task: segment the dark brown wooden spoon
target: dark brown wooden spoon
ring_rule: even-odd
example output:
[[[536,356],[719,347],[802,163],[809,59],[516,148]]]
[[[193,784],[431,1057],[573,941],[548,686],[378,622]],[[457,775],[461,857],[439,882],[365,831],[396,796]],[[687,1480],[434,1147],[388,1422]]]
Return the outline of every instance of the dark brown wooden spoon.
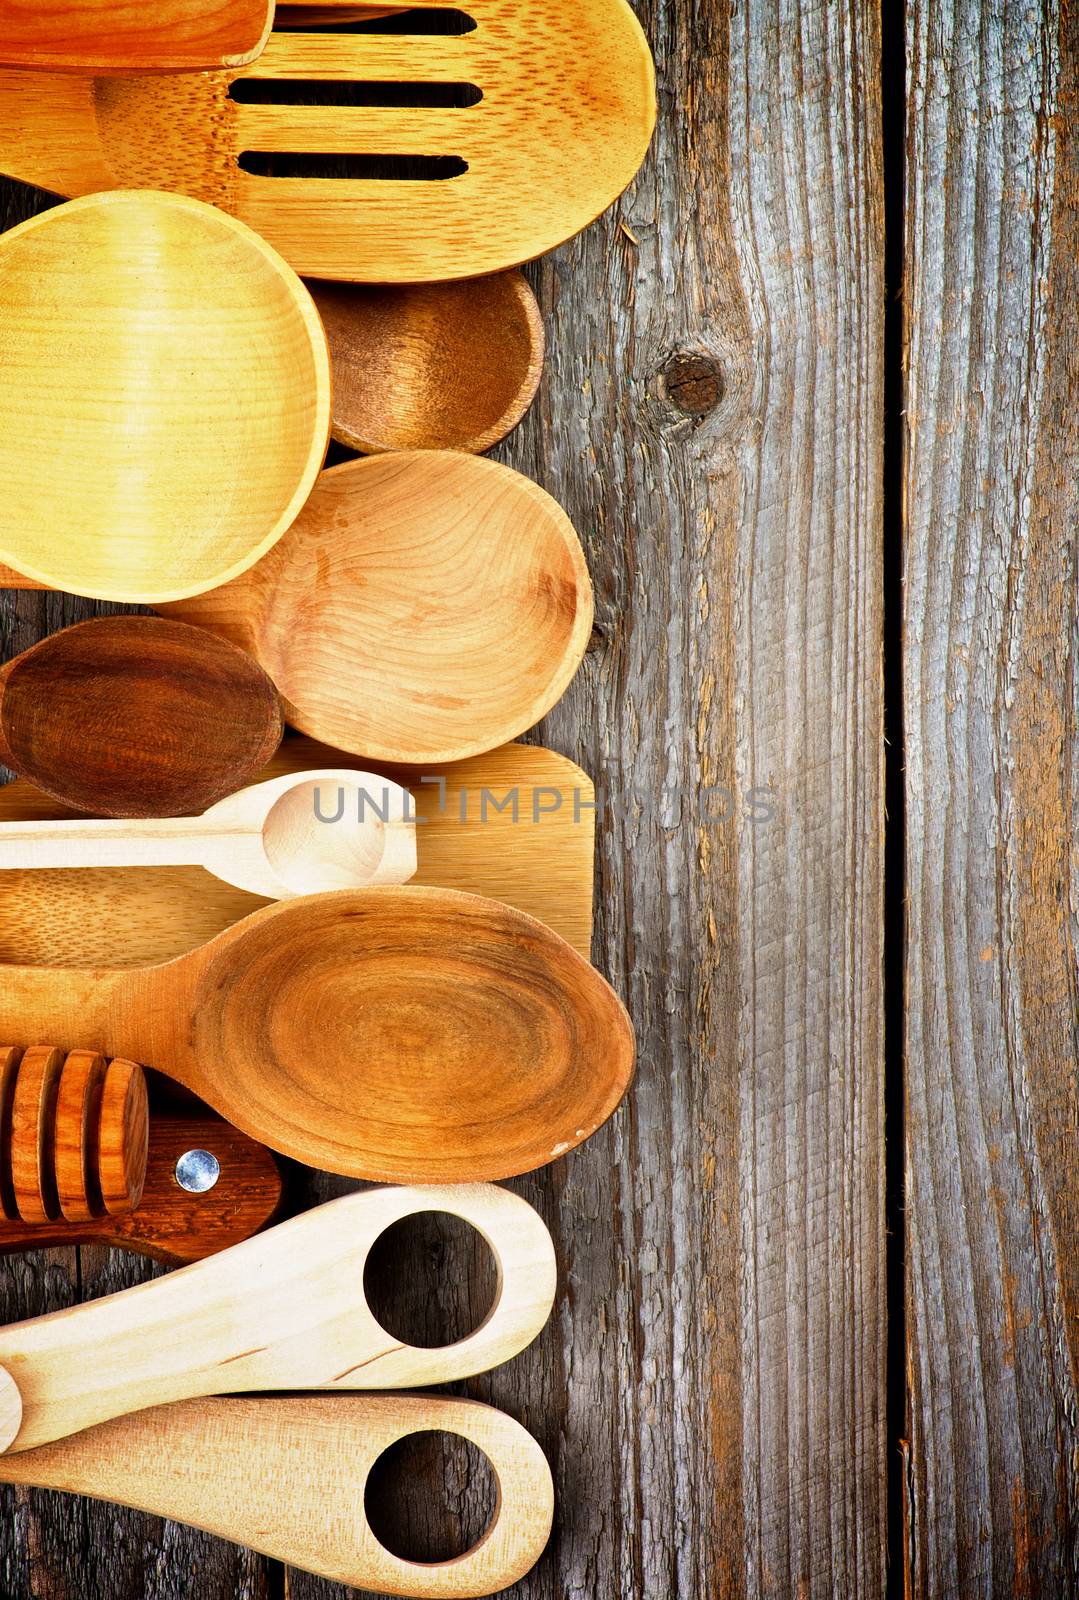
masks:
[[[54,797],[75,808],[106,817],[174,817],[204,810],[251,781],[278,747],[284,730],[279,697],[269,677],[250,656],[224,639],[187,624],[154,618],[127,616],[82,622],[42,641],[0,668],[0,761]]]
[[[544,360],[544,332],[536,299],[519,269],[464,281],[409,285],[346,284],[315,281],[308,284],[329,339],[334,379],[332,434],[340,443],[365,454],[414,449],[453,449],[477,454],[491,448],[518,424],[536,395]]]

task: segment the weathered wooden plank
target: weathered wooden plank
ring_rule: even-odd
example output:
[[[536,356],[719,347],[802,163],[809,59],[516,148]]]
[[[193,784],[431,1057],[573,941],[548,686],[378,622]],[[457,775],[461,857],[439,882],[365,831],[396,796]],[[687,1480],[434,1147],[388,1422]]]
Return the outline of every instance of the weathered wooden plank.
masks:
[[[662,1596],[876,1597],[883,1591],[884,1467],[881,1085],[881,207],[878,14],[874,4],[651,3],[641,9],[659,60],[663,114],[654,152],[637,185],[615,213],[534,270],[549,332],[549,366],[535,411],[500,454],[560,497],[585,538],[597,591],[597,627],[583,671],[541,735],[594,773],[601,795],[596,960],[628,998],[642,1043],[639,1084],[616,1123],[572,1157],[516,1186],[540,1207],[558,1238],[564,1291],[553,1323],[531,1352],[464,1390],[504,1406],[538,1434],[554,1465],[560,1510],[551,1552],[519,1590],[522,1600],[650,1600]],[[60,1595],[92,1545],[113,1539],[111,1593],[222,1594],[251,1579],[237,1556],[201,1586],[189,1570],[206,1543],[169,1529],[170,1561],[146,1519],[41,1501],[34,1583]],[[477,1496],[430,1456],[419,1465],[423,1503],[392,1512],[416,1552],[475,1523]],[[0,600],[7,652],[31,642],[59,602],[28,595]],[[481,1301],[475,1250],[452,1241],[438,1248],[441,1278],[460,1276],[464,1304]],[[399,1291],[399,1307],[443,1330],[450,1310],[419,1273]],[[28,1600],[27,1534],[0,1530],[13,1600]],[[331,1600],[344,1590],[289,1572],[290,1600]],[[326,1197],[340,1186],[322,1178],[308,1192]],[[450,1487],[449,1525],[434,1511]]]
[[[1079,1593],[1079,1536],[1075,1372],[1079,1338],[1079,1200],[1076,994],[1077,606],[1075,486],[1079,472],[1079,376],[1074,320],[1079,297],[1079,18],[1072,6],[916,0],[909,13],[907,308],[909,343],[905,632],[909,891],[908,1038],[909,1343],[911,1380],[909,1550],[913,1593],[925,1596],[1061,1596]]]

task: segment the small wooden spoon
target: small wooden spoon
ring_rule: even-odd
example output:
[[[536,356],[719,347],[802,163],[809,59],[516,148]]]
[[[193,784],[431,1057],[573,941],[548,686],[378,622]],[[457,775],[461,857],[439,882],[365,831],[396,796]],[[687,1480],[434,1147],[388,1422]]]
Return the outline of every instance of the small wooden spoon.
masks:
[[[308,282],[328,336],[334,373],[333,436],[346,446],[366,454],[415,449],[488,450],[518,424],[532,402],[541,377],[544,354],[543,324],[535,297],[520,271],[511,271],[460,282],[394,286]]]
[[[0,761],[56,798],[79,809],[110,817],[173,817],[205,809],[254,778],[281,743],[283,725],[279,697],[267,674],[244,652],[201,629],[162,619],[125,616],[89,620],[50,636],[0,668]]]
[[[548,1539],[553,1517],[553,1485],[546,1459],[531,1434],[504,1413],[475,1402],[426,1396],[310,1395],[300,1397],[196,1399],[138,1412],[37,1450],[0,1458],[0,1481],[85,1494],[184,1522],[347,1586],[383,1594],[464,1599],[499,1592],[518,1582],[537,1561]],[[481,1540],[463,1556],[441,1563],[413,1562],[390,1552],[377,1539],[365,1515],[367,1477],[382,1453],[412,1433],[443,1431],[468,1439],[489,1458],[499,1489],[493,1522]],[[20,1405],[17,1388],[7,1379],[3,1395],[8,1431]],[[173,1336],[182,1338],[186,1317]]]
[[[287,528],[307,498],[324,459],[332,404],[326,338],[309,294],[286,263],[246,225],[198,200],[151,190],[128,189],[90,196],[39,214],[0,236],[0,559],[53,587],[108,600],[155,604],[225,582],[257,560]]]
[[[150,72],[203,71],[246,66],[262,52],[274,19],[273,0],[155,0],[151,6],[144,0],[0,0],[0,65],[113,76]]]
[[[83,1047],[145,1063],[169,1074],[254,1138],[320,1169],[388,1181],[462,1181],[509,1176],[543,1165],[585,1140],[616,1110],[633,1074],[632,1028],[618,998],[597,972],[550,929],[503,904],[447,890],[407,887],[346,891],[283,902],[256,912],[196,950],[162,966],[120,970],[7,967],[0,995],[0,1038],[53,1040],[64,1049]]]
[[[577,669],[590,635],[593,612],[591,587],[581,543],[564,511],[540,487],[508,467],[463,453],[420,450],[348,462],[323,472],[296,524],[256,567],[226,586],[166,608],[167,613],[208,628],[246,649],[266,668],[284,698],[287,721],[331,746],[376,760],[416,763],[459,760],[504,744],[537,722],[557,701]]]
[[[540,1216],[522,1197],[490,1185],[461,1185],[435,1188],[386,1188],[352,1194],[304,1213],[230,1249],[132,1289],[0,1329],[0,1361],[23,1395],[21,1427],[8,1449],[29,1449],[123,1414],[198,1395],[293,1389],[375,1390],[418,1387],[461,1380],[508,1361],[534,1340],[550,1317],[557,1279],[553,1242]],[[402,1219],[426,1212],[447,1213],[474,1226],[490,1248],[497,1268],[498,1292],[492,1309],[470,1336],[435,1348],[406,1345],[378,1324],[363,1293],[364,1267],[370,1250],[388,1228]]]
[[[100,867],[199,865],[233,887],[275,899],[345,888],[404,883],[415,874],[417,864],[414,815],[407,790],[373,774],[344,769],[293,774],[257,784],[223,799],[198,818],[0,823],[0,869],[74,869]]]

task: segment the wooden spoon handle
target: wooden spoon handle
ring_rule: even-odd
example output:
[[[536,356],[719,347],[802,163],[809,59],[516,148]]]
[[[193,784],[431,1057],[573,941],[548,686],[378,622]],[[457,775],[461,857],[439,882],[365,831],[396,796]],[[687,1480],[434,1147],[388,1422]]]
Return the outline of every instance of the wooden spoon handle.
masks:
[[[425,1597],[490,1595],[515,1583],[533,1567],[550,1535],[554,1491],[547,1461],[532,1435],[505,1414],[476,1402],[397,1395],[192,1400],[117,1419],[44,1448],[0,1460],[0,1480],[88,1495],[181,1521],[340,1583],[386,1594]],[[488,1456],[499,1484],[498,1508],[486,1536],[464,1556],[444,1563],[414,1563],[392,1554],[375,1537],[365,1515],[364,1492],[371,1466],[390,1445],[414,1432],[442,1430],[468,1439]]]
[[[524,1199],[492,1185],[464,1185],[435,1188],[384,1188],[345,1196],[171,1275],[95,1301],[0,1330],[0,1362],[16,1381],[23,1398],[23,1422],[13,1448],[26,1450],[127,1412],[198,1395],[278,1389],[377,1389],[423,1386],[462,1379],[507,1361],[535,1338],[549,1317],[557,1282],[552,1240],[540,1217]],[[391,1224],[411,1214],[447,1211],[473,1225],[489,1243],[499,1272],[495,1303],[488,1317],[469,1337],[440,1349],[405,1345],[379,1326],[365,1299],[362,1275],[369,1250]]]
[[[223,844],[221,825],[198,818],[124,819],[38,820],[0,823],[0,869],[72,869],[106,867],[147,867],[201,865],[213,844]]]

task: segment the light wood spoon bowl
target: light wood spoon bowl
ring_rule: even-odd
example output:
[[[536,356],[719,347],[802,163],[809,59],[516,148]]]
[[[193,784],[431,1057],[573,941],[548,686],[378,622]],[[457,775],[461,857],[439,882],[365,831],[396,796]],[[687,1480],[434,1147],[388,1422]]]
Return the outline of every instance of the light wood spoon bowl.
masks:
[[[334,374],[333,437],[364,454],[413,449],[489,450],[519,423],[533,400],[541,377],[544,355],[543,324],[534,294],[518,269],[461,282],[393,286],[308,282],[329,339]]]
[[[0,761],[60,801],[103,817],[173,817],[207,808],[252,780],[277,749],[284,731],[279,698],[270,678],[248,655],[225,640],[179,622],[136,616],[91,619],[51,635],[0,668]]]
[[[421,450],[348,462],[324,472],[298,520],[259,565],[225,587],[167,608],[169,614],[210,629],[251,653],[277,684],[290,724],[331,746],[376,760],[415,763],[460,760],[509,741],[534,724],[556,703],[579,665],[591,632],[593,601],[585,558],[573,526],[553,498],[524,476],[492,461],[460,453]]]
[[[280,1152],[327,1171],[383,1180],[452,1182],[511,1176],[547,1163],[587,1139],[616,1109],[632,1077],[634,1049],[629,1017],[611,988],[589,964],[548,928],[506,905],[447,890],[406,887],[348,891],[283,902],[255,913],[206,944],[163,966],[119,970],[6,967],[0,1003],[0,1039],[51,1039],[62,1049],[89,1048],[152,1066],[178,1080],[241,1129]]]
[[[382,1594],[461,1600],[501,1592],[524,1577],[541,1555],[553,1524],[553,1483],[542,1449],[522,1426],[502,1412],[476,1402],[428,1396],[307,1395],[300,1397],[199,1399],[142,1411],[39,1449],[0,1458],[0,1481],[89,1495],[190,1524],[339,1583]],[[382,1453],[409,1434],[442,1430],[470,1441],[488,1457],[499,1487],[494,1519],[482,1538],[467,1554],[444,1562],[414,1562],[390,1552],[377,1539],[363,1509],[367,1478]],[[18,1389],[0,1374],[0,1425],[17,1426]]]
[[[196,200],[152,191],[119,191],[89,196],[31,218],[0,237],[0,558],[34,579],[77,594],[117,601],[156,604],[224,583],[259,559],[292,523],[315,482],[327,445],[331,406],[329,356],[323,331],[309,294],[285,262],[243,223]]]
[[[349,768],[287,775],[254,785],[226,798],[196,818],[0,822],[0,870],[198,865],[231,886],[275,900],[345,888],[406,883],[416,872],[415,823],[408,792],[389,780]]]

